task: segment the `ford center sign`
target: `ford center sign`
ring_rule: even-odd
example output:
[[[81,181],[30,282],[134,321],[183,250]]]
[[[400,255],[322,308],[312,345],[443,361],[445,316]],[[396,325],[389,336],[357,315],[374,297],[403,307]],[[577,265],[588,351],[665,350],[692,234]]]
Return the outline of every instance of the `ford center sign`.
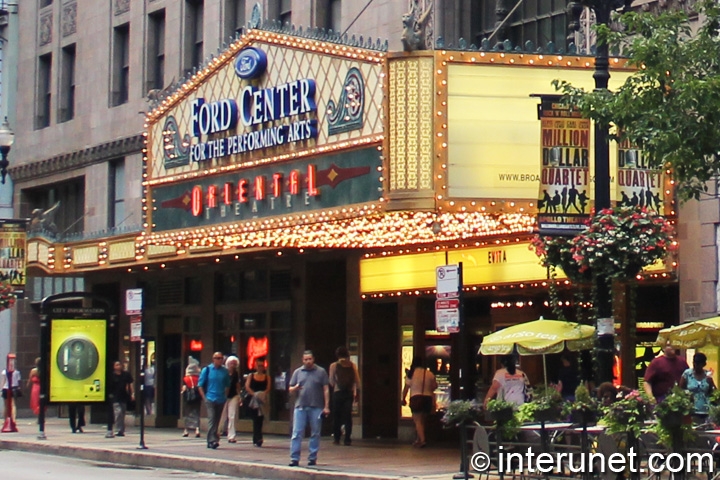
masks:
[[[235,61],[235,71],[237,76],[243,79],[250,79],[260,77],[265,71],[267,67],[267,57],[264,51],[254,47],[247,47],[238,54]]]

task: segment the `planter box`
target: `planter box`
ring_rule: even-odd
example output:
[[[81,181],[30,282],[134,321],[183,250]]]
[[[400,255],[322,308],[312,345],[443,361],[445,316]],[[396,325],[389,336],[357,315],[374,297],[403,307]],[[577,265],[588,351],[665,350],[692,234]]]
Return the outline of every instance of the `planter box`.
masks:
[[[534,419],[539,422],[550,422],[557,421],[560,417],[561,413],[558,408],[547,408],[545,409],[539,409],[535,411],[534,415]]]
[[[571,413],[571,418],[572,422],[578,424],[583,425],[587,425],[596,423],[597,419],[597,413],[594,411],[583,409],[573,410]]]
[[[508,422],[513,418],[514,412],[513,408],[506,408],[501,410],[489,411],[490,418],[495,421],[499,424],[504,424]]]

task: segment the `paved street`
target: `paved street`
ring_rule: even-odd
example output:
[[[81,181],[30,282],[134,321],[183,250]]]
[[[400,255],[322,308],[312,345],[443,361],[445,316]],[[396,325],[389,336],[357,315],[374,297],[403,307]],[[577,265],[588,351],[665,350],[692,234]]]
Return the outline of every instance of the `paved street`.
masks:
[[[27,480],[43,480],[50,478],[57,480],[76,480],[80,478],[97,478],[101,477],[105,480],[126,480],[130,475],[133,479],[142,480],[167,480],[174,479],[179,480],[193,478],[210,478],[221,480],[238,477],[221,476],[209,473],[200,473],[181,470],[176,470],[152,468],[83,460],[57,456],[6,450],[0,452],[0,462],[3,466],[3,477]]]

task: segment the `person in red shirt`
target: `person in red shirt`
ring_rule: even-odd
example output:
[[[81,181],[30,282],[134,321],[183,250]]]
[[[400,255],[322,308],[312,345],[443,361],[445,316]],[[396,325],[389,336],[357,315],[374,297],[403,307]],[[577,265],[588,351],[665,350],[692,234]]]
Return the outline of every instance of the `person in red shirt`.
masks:
[[[644,389],[647,394],[655,399],[659,403],[668,395],[675,384],[679,384],[683,372],[689,368],[688,364],[683,358],[678,356],[675,350],[668,342],[664,349],[664,355],[654,358],[647,368],[644,379]]]

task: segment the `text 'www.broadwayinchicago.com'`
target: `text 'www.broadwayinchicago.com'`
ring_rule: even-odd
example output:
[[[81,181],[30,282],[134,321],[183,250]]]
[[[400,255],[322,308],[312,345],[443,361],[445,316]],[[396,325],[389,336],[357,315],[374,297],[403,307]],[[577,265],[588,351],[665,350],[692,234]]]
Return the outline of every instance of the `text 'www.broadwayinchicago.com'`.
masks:
[[[547,453],[534,453],[530,447],[526,452],[504,451],[503,447],[499,447],[497,461],[493,462],[486,452],[478,452],[472,455],[470,466],[477,471],[485,471],[495,466],[499,472],[510,473],[517,471],[546,474],[556,471],[568,471],[572,473],[590,472],[595,473],[621,473],[626,471],[636,473],[660,473],[664,472],[677,473],[714,473],[714,465],[712,453],[652,453],[641,459],[639,454],[631,447],[627,453],[614,453],[607,455],[600,453],[561,452]]]

